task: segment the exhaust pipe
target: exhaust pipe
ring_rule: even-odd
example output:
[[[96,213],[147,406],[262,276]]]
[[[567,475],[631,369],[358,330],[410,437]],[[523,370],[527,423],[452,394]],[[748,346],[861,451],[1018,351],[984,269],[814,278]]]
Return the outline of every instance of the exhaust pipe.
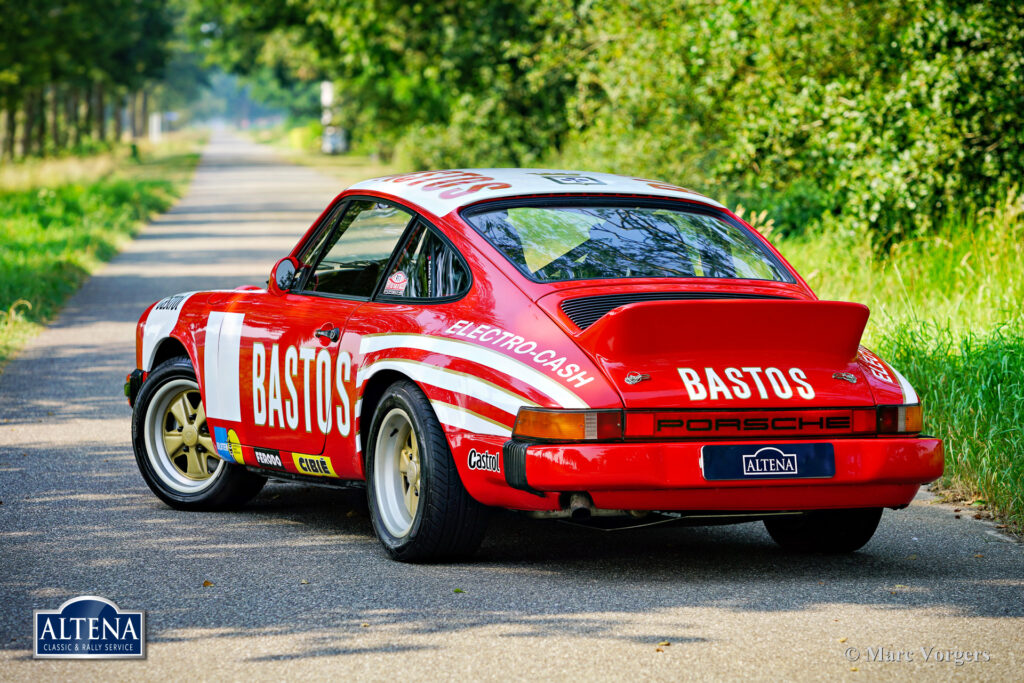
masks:
[[[588,520],[594,512],[594,506],[589,496],[585,493],[573,493],[570,497],[568,506],[571,519],[578,521]]]

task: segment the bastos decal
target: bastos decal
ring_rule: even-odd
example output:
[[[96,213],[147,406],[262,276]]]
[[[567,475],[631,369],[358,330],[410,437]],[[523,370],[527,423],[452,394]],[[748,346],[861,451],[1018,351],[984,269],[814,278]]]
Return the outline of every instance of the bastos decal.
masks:
[[[351,378],[352,356],[346,351],[339,352],[336,365],[329,350],[322,348],[287,346],[282,354],[280,344],[271,344],[269,351],[262,342],[254,342],[252,353],[252,394],[254,423],[259,426],[311,432],[315,429],[326,436],[335,427],[341,436],[350,436],[352,421],[350,400],[346,385]],[[333,405],[336,397],[339,405]],[[301,377],[297,387],[296,380]]]
[[[691,401],[727,399],[749,399],[756,396],[762,399],[770,398],[769,390],[775,398],[786,400],[796,397],[808,400],[815,398],[814,388],[808,383],[806,374],[801,368],[790,368],[784,371],[774,367],[732,367],[724,368],[720,374],[714,368],[706,367],[701,369],[685,368],[677,368]]]

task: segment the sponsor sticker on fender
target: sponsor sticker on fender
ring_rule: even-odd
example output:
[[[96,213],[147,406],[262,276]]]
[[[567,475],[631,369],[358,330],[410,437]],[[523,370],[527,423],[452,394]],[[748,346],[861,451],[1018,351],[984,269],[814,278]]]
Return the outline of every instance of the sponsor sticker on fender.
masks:
[[[564,380],[567,383],[579,388],[591,382],[594,378],[577,364],[567,362],[569,358],[551,349],[538,349],[538,343],[491,325],[477,324],[467,320],[459,320],[447,329],[446,333],[472,340],[510,351],[514,354],[528,359]]]
[[[314,476],[336,477],[338,476],[334,470],[329,459],[322,456],[308,455],[297,453],[292,454],[294,464],[297,470],[301,473]]]
[[[468,466],[470,470],[479,470],[500,473],[501,471],[499,455],[488,452],[480,452],[475,449],[471,449],[468,454]]]

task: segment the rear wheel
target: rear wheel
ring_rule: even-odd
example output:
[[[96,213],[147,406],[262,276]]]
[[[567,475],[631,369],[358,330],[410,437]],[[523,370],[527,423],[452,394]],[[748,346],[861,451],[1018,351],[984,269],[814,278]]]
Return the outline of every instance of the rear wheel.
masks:
[[[825,510],[807,512],[794,517],[769,517],[764,520],[764,526],[775,542],[786,549],[803,552],[813,552],[838,554],[856,551],[867,543],[876,531],[882,512],[881,508]]]
[[[414,383],[403,381],[394,384],[386,390],[375,410],[366,457],[367,492],[371,518],[376,534],[390,556],[399,561],[437,561],[468,556],[478,548],[486,529],[487,509],[470,497],[462,484],[445,436],[426,397]]]
[[[234,508],[242,505],[256,495],[265,483],[266,479],[219,457],[207,421],[195,373],[188,357],[177,357],[164,362],[151,373],[141,388],[134,409],[132,423],[133,444],[137,463],[145,481],[156,495],[173,508],[194,510]]]

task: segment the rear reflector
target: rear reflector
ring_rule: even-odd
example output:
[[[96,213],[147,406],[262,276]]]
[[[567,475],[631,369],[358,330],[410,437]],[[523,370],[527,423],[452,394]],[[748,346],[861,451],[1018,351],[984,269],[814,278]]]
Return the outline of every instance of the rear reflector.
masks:
[[[596,441],[621,439],[623,435],[621,411],[581,411],[522,408],[518,413],[513,433],[513,438],[552,441]]]

